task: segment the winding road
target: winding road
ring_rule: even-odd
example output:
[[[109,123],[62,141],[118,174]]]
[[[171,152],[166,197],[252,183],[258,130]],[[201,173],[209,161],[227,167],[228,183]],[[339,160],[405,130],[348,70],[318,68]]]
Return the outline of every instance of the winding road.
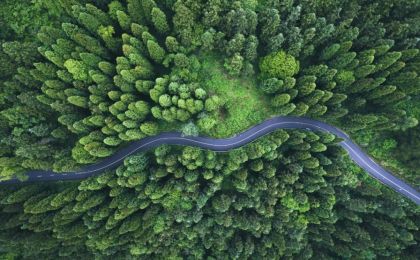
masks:
[[[145,138],[131,143],[111,156],[98,163],[87,166],[78,171],[58,173],[51,171],[45,171],[35,170],[27,173],[28,179],[24,182],[67,180],[74,180],[83,179],[101,173],[106,170],[117,166],[127,157],[137,152],[144,151],[165,144],[174,145],[193,146],[220,152],[225,152],[242,146],[253,141],[258,138],[278,129],[304,129],[314,131],[319,131],[328,132],[337,136],[344,140],[338,144],[348,152],[352,160],[372,176],[387,186],[416,203],[420,206],[420,193],[402,180],[394,176],[375,162],[358,146],[352,141],[346,133],[335,127],[325,123],[307,118],[282,116],[269,119],[233,137],[225,139],[214,139],[206,137],[202,137],[182,136],[181,133],[175,132],[162,133],[156,136]],[[19,179],[12,179],[6,181],[0,182],[0,184],[20,183]]]

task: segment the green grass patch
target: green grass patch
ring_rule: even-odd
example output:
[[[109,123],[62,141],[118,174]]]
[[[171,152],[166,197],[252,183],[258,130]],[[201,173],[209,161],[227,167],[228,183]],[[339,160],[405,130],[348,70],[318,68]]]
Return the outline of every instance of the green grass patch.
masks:
[[[222,138],[232,136],[239,133],[256,124],[261,122],[275,114],[270,105],[268,96],[263,93],[258,87],[256,77],[233,77],[227,74],[223,66],[223,58],[213,55],[205,55],[200,58],[202,67],[200,77],[204,89],[211,95],[218,95],[225,103],[223,107],[214,116],[218,123],[207,134],[215,137]]]

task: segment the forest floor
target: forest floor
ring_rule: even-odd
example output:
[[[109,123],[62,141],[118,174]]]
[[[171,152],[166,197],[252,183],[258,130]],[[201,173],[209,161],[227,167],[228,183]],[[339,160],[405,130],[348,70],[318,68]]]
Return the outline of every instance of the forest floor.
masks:
[[[227,74],[222,62],[223,58],[208,54],[200,57],[201,66],[202,66],[200,75],[203,88],[211,95],[217,95],[225,102],[223,106],[217,114],[216,118],[217,122],[215,127],[208,134],[213,137],[222,138],[233,136],[245,130],[253,125],[257,124],[275,115],[270,106],[269,101],[269,97],[260,90],[257,85],[257,79],[254,77],[231,76]]]

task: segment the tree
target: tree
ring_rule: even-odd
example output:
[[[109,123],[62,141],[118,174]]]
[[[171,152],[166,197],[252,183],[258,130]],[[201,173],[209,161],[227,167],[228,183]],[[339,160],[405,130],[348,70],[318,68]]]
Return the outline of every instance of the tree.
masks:
[[[171,99],[169,95],[168,94],[164,94],[159,97],[159,104],[163,107],[168,107],[172,105]]]
[[[180,46],[176,38],[172,36],[167,36],[165,41],[165,45],[167,50],[172,53],[176,53],[179,50]]]
[[[244,35],[240,33],[238,33],[227,43],[226,50],[227,54],[230,55],[237,53],[240,53],[244,47],[245,42],[246,40]]]
[[[199,132],[199,131],[197,127],[193,122],[186,123],[188,124],[183,125],[182,130],[182,135],[185,136],[198,136]]]
[[[215,45],[215,40],[214,38],[215,32],[214,30],[210,30],[203,33],[203,35],[201,37],[201,41],[203,50],[210,51],[214,49]]]
[[[148,40],[147,43],[147,48],[150,56],[155,62],[160,63],[162,62],[165,57],[166,54],[164,49],[163,48],[159,46],[159,44],[152,40]]]
[[[261,21],[261,39],[265,39],[267,40],[271,38],[276,34],[279,28],[281,19],[280,19],[279,11],[273,8],[268,8],[263,11]]]
[[[214,198],[212,201],[212,206],[215,211],[221,213],[226,212],[229,208],[232,202],[230,198],[226,195],[223,194]]]
[[[71,96],[67,98],[68,102],[76,106],[83,108],[88,108],[88,102],[87,98],[80,96]]]
[[[81,46],[90,52],[91,52],[101,57],[106,58],[108,57],[108,53],[105,48],[101,45],[100,41],[90,36],[83,30],[76,25],[69,23],[64,23],[63,22],[62,27],[65,33],[73,40]]]
[[[244,58],[238,53],[235,53],[233,57],[231,59],[227,59],[225,62],[224,66],[227,70],[230,75],[239,75],[241,71],[243,66],[243,62]]]
[[[83,62],[76,60],[72,59],[68,59],[70,60],[65,61],[64,65],[69,72],[73,75],[74,79],[78,80],[87,81],[89,80],[88,68]]]
[[[119,138],[112,136],[113,137],[109,137],[105,138],[103,142],[107,145],[112,146],[117,146],[121,144],[122,140],[119,139]]]
[[[196,35],[193,28],[195,27],[196,21],[195,13],[186,5],[178,0],[173,7],[175,14],[173,18],[174,30],[179,36],[181,40],[182,46],[190,46],[194,43],[195,39],[198,35]]]
[[[152,11],[154,7],[155,9],[157,5],[156,4],[154,0],[143,0],[145,1],[141,1],[142,9],[145,16],[148,21],[152,21]]]
[[[116,14],[118,22],[123,29],[127,31],[128,30],[130,29],[131,21],[132,23],[130,16],[127,15],[124,11],[118,10],[117,9]]]
[[[158,132],[158,125],[156,123],[152,122],[146,122],[142,124],[141,124],[140,128],[142,132],[146,134],[146,135],[153,136],[157,134]]]
[[[90,155],[97,157],[106,157],[110,156],[113,152],[113,150],[108,148],[104,147],[102,143],[98,142],[92,142],[90,143],[85,145],[84,148]]]
[[[338,52],[340,48],[340,44],[339,44],[336,43],[329,46],[322,51],[320,55],[320,59],[323,60],[329,60],[334,57],[334,55]]]
[[[355,80],[355,79],[354,75],[352,71],[340,71],[336,74],[335,78],[336,82],[337,82],[338,86],[342,87],[346,87],[352,84]]]
[[[206,99],[205,104],[205,109],[208,111],[214,111],[218,109],[220,107],[221,103],[221,102],[218,96],[214,95]]]
[[[283,50],[278,52],[269,54],[269,55],[262,58],[260,62],[260,68],[261,72],[269,77],[271,77],[283,79],[287,77],[290,77],[298,73],[299,69],[299,62],[295,60],[293,56],[286,54]]]
[[[281,107],[280,106],[277,110],[277,113],[281,115],[287,115],[291,113],[295,110],[296,106],[296,105],[292,103],[289,103],[285,105]]]
[[[190,61],[188,57],[185,54],[181,53],[176,53],[174,57],[174,63],[177,67],[184,68],[188,68],[190,65]]]
[[[284,36],[282,33],[278,33],[278,34],[274,36],[269,39],[267,45],[268,45],[268,49],[270,52],[274,52],[279,51],[282,47],[285,40]]]
[[[197,88],[196,90],[195,88],[194,94],[195,92],[195,97],[198,99],[203,99],[201,100],[205,99],[206,95],[207,94],[205,90],[201,88]]]
[[[252,61],[253,61],[257,58],[258,54],[257,52],[258,44],[258,38],[253,35],[252,35],[247,38],[247,39],[244,51],[244,55],[245,59]]]
[[[198,122],[198,124],[199,128],[205,132],[209,131],[210,130],[214,127],[217,122],[215,119],[210,116],[205,116],[201,118],[200,118]]]
[[[262,89],[265,93],[270,94],[276,93],[277,92],[282,89],[283,83],[284,83],[283,80],[280,80],[276,78],[271,78],[264,80],[264,81],[262,85]]]
[[[170,29],[168,23],[167,24],[167,19],[165,14],[163,11],[156,7],[153,7],[151,12],[152,20],[154,26],[159,33],[164,34],[168,33]]]
[[[276,95],[272,101],[274,107],[280,107],[288,103],[289,103],[290,99],[291,99],[290,95],[286,94],[278,94],[280,95]]]

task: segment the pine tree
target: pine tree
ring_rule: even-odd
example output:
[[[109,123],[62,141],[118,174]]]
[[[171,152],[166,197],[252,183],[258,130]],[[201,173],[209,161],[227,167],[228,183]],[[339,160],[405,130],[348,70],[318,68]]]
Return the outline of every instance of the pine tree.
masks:
[[[166,54],[164,49],[163,48],[159,46],[159,44],[154,41],[150,40],[148,40],[147,43],[147,48],[150,56],[155,62],[160,63],[162,62],[165,57]]]
[[[165,13],[160,9],[156,7],[153,7],[151,12],[152,20],[153,24],[156,29],[160,34],[164,34],[168,33],[170,29],[169,27]]]

